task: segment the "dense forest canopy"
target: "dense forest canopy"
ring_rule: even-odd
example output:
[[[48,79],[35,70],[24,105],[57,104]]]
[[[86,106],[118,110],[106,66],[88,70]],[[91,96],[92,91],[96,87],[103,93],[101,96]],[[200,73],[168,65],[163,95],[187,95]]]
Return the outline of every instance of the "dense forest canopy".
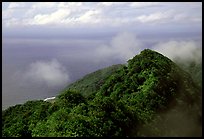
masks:
[[[2,136],[11,137],[11,136],[24,137],[36,137],[40,136],[49,137],[58,137],[62,136],[69,137],[87,137],[130,136],[200,136],[202,135],[201,86],[201,80],[195,80],[202,72],[199,66],[191,64],[190,70],[188,67],[182,68],[168,58],[157,52],[149,49],[145,49],[139,54],[129,60],[127,65],[117,65],[97,71],[88,75],[72,84],[68,86],[58,95],[54,101],[50,102],[42,101],[29,101],[24,104],[10,107],[2,112]]]

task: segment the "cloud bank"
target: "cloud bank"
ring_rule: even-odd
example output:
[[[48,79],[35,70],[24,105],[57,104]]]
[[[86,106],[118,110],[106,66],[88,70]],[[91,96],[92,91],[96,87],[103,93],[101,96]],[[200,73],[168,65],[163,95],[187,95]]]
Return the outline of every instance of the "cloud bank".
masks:
[[[169,24],[169,22],[178,23],[201,23],[202,19],[202,3],[173,3],[151,2],[113,2],[109,3],[105,2],[103,3],[97,2],[93,3],[89,2],[56,2],[20,3],[11,2],[9,3],[4,2],[3,5],[2,15],[3,17],[3,22],[2,24],[8,27],[30,26],[53,25],[66,27],[66,25],[73,26],[78,26],[82,25],[84,26],[95,25],[96,27],[105,25],[110,26],[119,26],[129,24],[133,25],[137,24],[141,24],[148,23],[146,24],[158,23],[156,24],[164,23]],[[159,10],[156,9],[159,8]]]
[[[180,40],[182,41],[174,41],[162,42],[155,45],[152,49],[157,51],[168,57],[173,60],[184,61],[191,61],[200,62],[200,61],[202,58],[202,47],[198,46],[200,45],[194,41],[184,41]]]
[[[70,78],[64,66],[59,63],[56,59],[54,59],[50,61],[38,61],[30,64],[28,68],[25,72],[25,76],[24,74],[25,79],[38,83],[42,83],[47,85],[48,87],[53,86],[58,86],[63,85],[70,81]]]
[[[181,40],[183,39],[165,41],[157,40],[154,45],[146,46],[149,45],[144,42],[133,33],[129,32],[121,32],[116,35],[112,38],[108,44],[104,44],[97,47],[96,47],[95,51],[93,48],[92,52],[95,53],[94,58],[95,61],[99,62],[107,60],[116,59],[125,62],[129,59],[130,59],[144,49],[149,48],[158,52],[166,56],[172,60],[176,62],[178,61],[183,62],[194,61],[199,63],[201,61],[202,57],[202,48],[198,41],[193,40]]]
[[[98,59],[102,60],[106,60],[112,58],[121,60],[124,62],[131,58],[136,54],[140,52],[143,48],[144,47],[140,40],[132,33],[128,32],[120,32],[122,33],[118,33],[115,37],[114,36],[111,40],[109,44],[104,44],[100,46],[95,49],[96,57]]]

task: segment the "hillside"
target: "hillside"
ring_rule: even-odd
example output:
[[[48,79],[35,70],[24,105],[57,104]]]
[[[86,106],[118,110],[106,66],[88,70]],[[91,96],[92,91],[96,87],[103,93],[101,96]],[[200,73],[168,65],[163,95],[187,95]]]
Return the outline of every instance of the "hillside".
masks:
[[[84,77],[69,85],[64,89],[63,90],[62,92],[69,89],[72,90],[77,90],[75,91],[79,92],[83,94],[81,95],[88,96],[93,93],[98,91],[108,77],[116,72],[119,68],[123,67],[123,65],[122,64],[118,64],[116,65],[112,65],[112,66],[101,69],[89,74],[85,75]]]
[[[58,95],[53,103],[42,101],[30,101],[22,105],[17,105],[9,108],[2,112],[2,135],[7,137],[12,136],[24,136],[67,137],[98,137],[121,136],[125,137],[150,136],[202,136],[202,109],[201,89],[194,82],[192,78],[187,72],[183,70],[168,58],[155,51],[145,49],[139,54],[129,60],[127,66],[107,68],[108,70],[104,72],[106,76],[101,75],[101,71],[98,71],[94,74],[87,75],[84,80],[80,80],[70,86]],[[102,85],[92,89],[101,81],[100,77],[102,77]]]
[[[176,62],[179,66],[190,74],[194,82],[201,88],[202,88],[202,60],[198,61],[192,61],[194,60],[190,61],[189,61],[185,63],[180,62]]]

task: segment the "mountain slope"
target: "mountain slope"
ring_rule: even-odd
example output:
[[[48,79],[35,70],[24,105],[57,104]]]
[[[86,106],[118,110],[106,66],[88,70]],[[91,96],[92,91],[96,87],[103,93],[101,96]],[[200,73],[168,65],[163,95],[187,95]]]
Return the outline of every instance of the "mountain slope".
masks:
[[[116,72],[119,68],[123,67],[122,63],[117,65],[112,65],[112,66],[101,69],[94,72],[86,75],[81,79],[80,79],[73,83],[67,86],[62,92],[69,89],[71,90],[75,90],[81,93],[85,96],[88,96],[93,93],[98,91],[100,88],[104,83],[107,78],[112,74]]]
[[[64,90],[56,99],[54,103],[40,102],[39,107],[33,107],[25,104],[21,106],[11,108],[4,111],[2,116],[3,118],[2,130],[3,136],[66,136],[70,137],[75,136],[84,136],[88,137],[93,136],[101,136],[105,137],[110,136],[202,136],[201,131],[202,127],[201,122],[202,113],[201,108],[201,94],[200,89],[193,81],[190,75],[177,66],[176,64],[166,57],[154,51],[145,48],[140,54],[129,60],[127,66],[123,66],[111,74],[99,88],[91,95],[91,99],[84,96],[82,89],[72,91],[71,89]],[[21,107],[26,108],[24,111],[19,111]],[[85,82],[78,86],[84,87]],[[9,119],[17,119],[10,122]],[[17,128],[20,130],[15,130]]]
[[[192,131],[192,125],[194,129],[196,127],[200,127],[201,111],[201,93],[198,87],[194,83],[190,75],[178,67],[177,65],[167,58],[156,52],[149,50],[145,50],[141,52],[141,54],[136,56],[131,60],[128,61],[128,67],[121,72],[121,73],[114,76],[103,86],[103,90],[101,90],[101,94],[107,96],[107,97],[116,99],[128,108],[132,108],[140,122],[143,121],[145,124],[150,123],[151,119],[155,117],[154,115],[158,116],[160,120],[156,119],[153,119],[158,122],[167,121],[166,125],[162,126],[161,125],[156,128],[151,126],[146,126],[146,129],[153,129],[153,131],[146,133],[145,130],[138,131],[138,127],[133,128],[133,133],[129,133],[133,136],[171,136],[173,133],[173,136],[196,136],[198,133],[201,134],[201,128],[197,131],[192,133],[186,134],[186,131]],[[188,128],[181,127],[178,121],[182,116],[184,120],[182,122],[186,124]],[[167,116],[170,111],[173,116],[174,114],[174,119],[171,119]],[[174,122],[175,124],[171,126],[167,126],[169,122]],[[173,115],[171,111],[175,112]],[[183,128],[184,130],[180,130]]]
[[[202,88],[202,60],[198,61],[195,61],[191,60],[193,61],[188,61],[184,63],[185,62],[176,62],[179,66],[190,74],[194,82],[201,88]]]

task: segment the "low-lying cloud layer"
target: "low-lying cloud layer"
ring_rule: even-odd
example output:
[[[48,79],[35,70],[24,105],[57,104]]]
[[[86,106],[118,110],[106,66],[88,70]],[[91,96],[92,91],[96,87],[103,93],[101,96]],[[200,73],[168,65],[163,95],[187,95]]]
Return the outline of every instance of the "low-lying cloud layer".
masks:
[[[201,47],[194,41],[167,41],[169,42],[164,42],[156,44],[153,48],[155,50],[161,53],[169,58],[173,60],[186,62],[189,61],[193,61],[200,62],[200,61],[202,58],[202,47]]]
[[[152,46],[148,46],[139,38],[133,33],[127,32],[121,32],[112,38],[109,44],[104,44],[98,47],[94,50],[91,51],[96,54],[95,55],[94,60],[98,62],[99,62],[112,59],[117,59],[123,61],[121,62],[125,62],[129,59],[130,59],[144,49],[149,48],[154,50],[166,56],[172,60],[175,61],[185,62],[192,61],[199,62],[202,58],[202,48],[199,43],[193,40],[174,40],[158,41]]]
[[[59,86],[68,83],[70,79],[69,78],[68,72],[66,70],[64,66],[59,63],[56,59],[54,59],[50,61],[38,61],[30,64],[28,69],[26,71],[24,76],[25,78],[26,79],[34,82],[46,84],[48,87],[51,86]]]
[[[128,59],[133,57],[133,56],[141,51],[143,47],[142,43],[141,43],[133,33],[127,32],[123,32],[118,34],[114,37],[113,37],[109,44],[104,45],[106,44],[100,46],[96,48],[95,52],[96,54],[96,58],[102,60],[106,60],[112,58],[119,59],[123,61],[124,62],[128,60]]]

